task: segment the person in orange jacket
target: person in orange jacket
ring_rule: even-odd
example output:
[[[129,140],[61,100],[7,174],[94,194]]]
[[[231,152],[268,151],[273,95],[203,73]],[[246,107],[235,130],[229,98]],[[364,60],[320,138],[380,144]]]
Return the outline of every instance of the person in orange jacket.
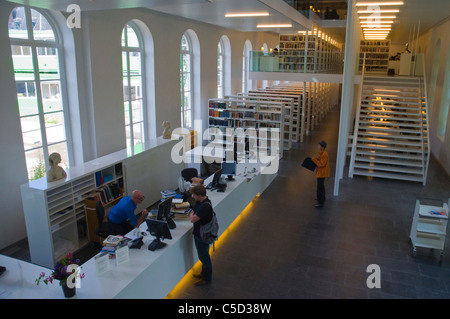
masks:
[[[325,150],[327,143],[322,140],[318,145],[319,150],[318,154],[319,155],[311,159],[317,166],[315,170],[315,175],[317,179],[317,199],[318,203],[314,207],[323,207],[325,200],[325,187],[324,183],[325,179],[330,176],[330,169],[328,155],[327,151]]]

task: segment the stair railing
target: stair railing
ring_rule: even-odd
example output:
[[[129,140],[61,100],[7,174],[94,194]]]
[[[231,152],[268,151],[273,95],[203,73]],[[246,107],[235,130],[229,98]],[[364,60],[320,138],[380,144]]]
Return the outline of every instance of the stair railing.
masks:
[[[422,151],[423,174],[423,185],[426,185],[430,155],[429,129],[428,120],[428,106],[427,91],[426,82],[425,63],[422,63],[422,68],[423,76],[419,77],[420,81],[420,86],[419,90],[420,94],[420,113],[421,123],[422,147],[423,153]],[[423,112],[424,107],[425,109],[425,124],[427,129],[426,140],[427,145],[427,149],[426,160],[423,152],[425,151],[424,138]],[[420,54],[423,62],[424,55]],[[422,81],[423,83],[423,92],[422,94]],[[425,99],[422,102],[422,96]]]
[[[362,90],[364,82],[365,68],[366,58],[366,54],[364,51],[363,56],[363,62],[361,76],[360,81],[360,85],[358,94],[358,98],[357,109],[355,115],[355,121],[352,142],[352,146],[350,163],[349,170],[349,178],[353,178],[355,160],[356,156],[356,151],[357,141],[359,126],[361,106],[362,94]]]

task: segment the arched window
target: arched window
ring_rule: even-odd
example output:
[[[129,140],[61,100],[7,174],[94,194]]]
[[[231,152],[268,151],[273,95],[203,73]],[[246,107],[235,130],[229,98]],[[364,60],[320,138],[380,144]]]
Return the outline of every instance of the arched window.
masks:
[[[144,59],[144,51],[142,42],[142,38],[135,23],[129,22],[124,28],[122,34],[122,58],[123,80],[124,113],[125,119],[125,128],[127,148],[131,148],[137,145],[140,145],[145,142],[146,130],[144,118],[146,118],[145,92],[143,83]]]
[[[68,168],[72,160],[68,112],[63,109],[66,99],[66,88],[62,76],[64,72],[63,68],[62,45],[59,34],[48,16],[34,9],[27,7],[15,7],[10,14],[8,26],[17,92],[17,96],[25,156],[29,180],[45,176],[47,159],[51,153],[56,152],[62,156],[60,165],[64,168]]]
[[[252,49],[251,41],[247,40],[246,40],[243,51],[242,70],[242,92],[246,92],[251,89],[251,82],[249,79],[250,59],[250,53]]]
[[[184,33],[182,37],[181,42],[180,65],[180,74],[181,96],[181,127],[191,129],[192,127],[192,98],[193,90],[192,86],[193,82],[192,65],[192,45],[191,40],[188,33]]]
[[[225,54],[225,50],[223,40],[221,39],[218,44],[217,57],[217,97],[219,98],[223,98],[224,96],[224,92],[225,74],[224,70]]]

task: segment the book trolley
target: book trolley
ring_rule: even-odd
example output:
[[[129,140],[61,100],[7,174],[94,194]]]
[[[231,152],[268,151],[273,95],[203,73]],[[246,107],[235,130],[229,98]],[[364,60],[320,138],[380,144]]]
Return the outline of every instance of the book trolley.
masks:
[[[413,220],[410,235],[410,241],[413,247],[413,256],[417,257],[417,247],[440,250],[439,263],[443,261],[444,247],[446,236],[449,210],[450,200],[446,203],[439,205],[435,200],[432,204],[430,200],[418,200],[416,202]]]

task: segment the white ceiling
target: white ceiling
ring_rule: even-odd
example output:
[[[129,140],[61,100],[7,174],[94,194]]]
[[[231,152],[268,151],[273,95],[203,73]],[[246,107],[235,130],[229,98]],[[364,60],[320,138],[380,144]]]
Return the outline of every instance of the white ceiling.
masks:
[[[270,31],[282,33],[308,29],[312,28],[312,21],[306,18],[295,10],[282,0],[8,0],[12,2],[61,11],[66,11],[68,4],[78,4],[84,11],[141,7],[169,14],[241,31]],[[407,42],[414,29],[418,29],[420,20],[420,29],[421,33],[441,21],[449,17],[450,9],[450,0],[404,0],[405,5],[401,7],[397,22],[392,29],[390,37],[393,43],[403,43]],[[240,18],[224,18],[225,13],[242,12],[247,11],[263,11],[271,13],[266,17]],[[281,28],[277,29],[260,29],[255,26],[260,23],[268,24],[277,23],[290,23],[294,26],[290,29]],[[337,41],[344,42],[345,27],[330,28],[330,32],[334,35]]]

